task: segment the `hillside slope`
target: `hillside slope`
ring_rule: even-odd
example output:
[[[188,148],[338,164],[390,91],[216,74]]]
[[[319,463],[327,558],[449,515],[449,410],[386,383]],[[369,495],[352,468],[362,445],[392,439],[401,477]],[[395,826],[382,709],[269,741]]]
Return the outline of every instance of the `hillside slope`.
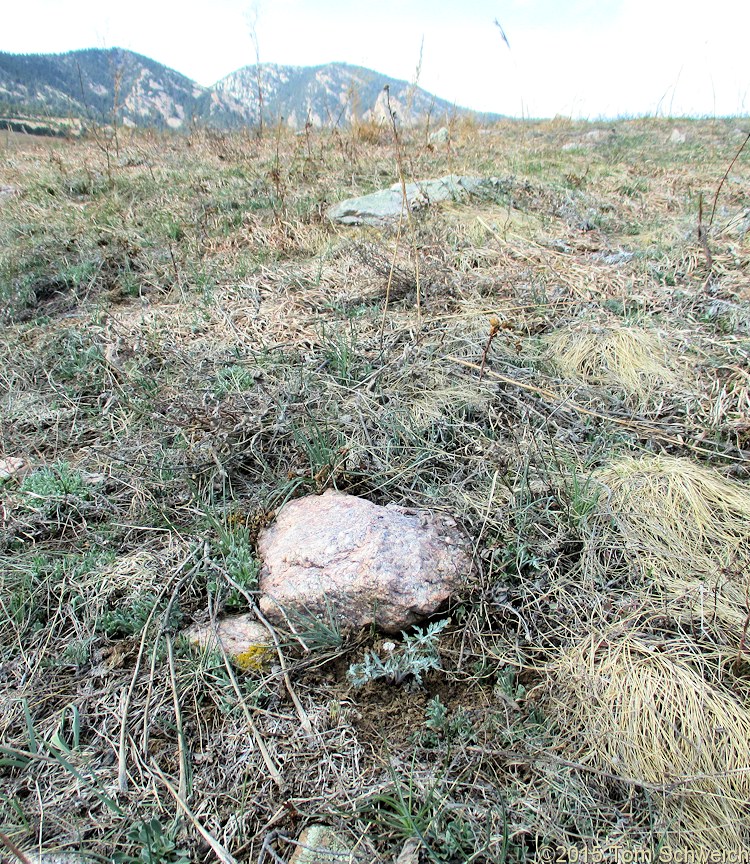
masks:
[[[354,120],[383,120],[388,118],[385,86],[389,88],[390,104],[401,122],[407,125],[427,116],[439,118],[459,114],[471,113],[431,94],[419,87],[364,68],[343,63],[333,63],[312,67],[282,66],[266,63],[244,67],[220,80],[214,87],[215,92],[234,99],[248,108],[254,123],[258,118],[258,83],[262,94],[264,118],[276,120],[280,117],[293,128],[299,128],[309,122],[316,127],[349,124]]]
[[[203,87],[185,76],[145,56],[119,48],[72,51],[62,54],[19,55],[0,52],[0,118],[19,114],[50,117],[74,117],[96,122],[112,122],[114,116],[123,125],[179,129],[195,123],[226,129],[259,123],[259,82],[265,123],[276,123],[281,117],[286,125],[300,129],[309,121],[315,127],[349,124],[353,119],[388,119],[384,86],[389,86],[391,106],[401,122],[407,125],[428,115],[436,118],[470,113],[411,85],[364,68],[337,63],[314,67],[279,66],[271,63],[241,68],[222,79],[210,88]]]

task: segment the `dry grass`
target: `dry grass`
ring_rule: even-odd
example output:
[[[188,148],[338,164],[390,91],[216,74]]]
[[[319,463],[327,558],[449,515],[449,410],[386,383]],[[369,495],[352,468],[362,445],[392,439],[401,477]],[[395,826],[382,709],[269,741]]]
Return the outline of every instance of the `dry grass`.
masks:
[[[700,628],[716,631],[725,643],[740,651],[750,612],[750,491],[744,484],[725,479],[716,470],[683,458],[645,456],[621,458],[596,473],[596,481],[601,487],[597,545],[591,547],[590,566],[597,568],[612,560],[610,556],[600,557],[602,550],[620,550],[627,568],[631,568],[639,585],[648,590],[654,589],[666,612],[693,622]]]
[[[562,653],[549,667],[549,709],[557,724],[569,758],[610,775],[615,782],[646,787],[655,808],[656,832],[668,848],[691,850],[707,849],[746,850],[748,843],[747,803],[750,792],[750,712],[733,695],[707,683],[701,672],[698,648],[676,640],[665,642],[624,632],[592,633]]]
[[[695,223],[694,189],[709,195],[736,150],[731,121],[695,124],[690,145],[665,150],[669,123],[643,120],[616,123],[616,133],[588,140],[589,125],[561,122],[453,128],[450,147],[428,147],[423,129],[402,133],[407,180],[459,173],[502,177],[496,203],[425,208],[404,234],[332,226],[323,216],[329,203],[395,183],[399,172],[391,135],[342,130],[258,141],[252,134],[164,136],[121,130],[120,160],[109,160],[91,141],[47,142],[7,137],[0,153],[0,183],[19,190],[0,201],[0,460],[26,467],[0,484],[0,831],[23,849],[80,850],[128,864],[194,862],[287,860],[304,825],[324,821],[356,844],[362,861],[390,862],[415,835],[432,864],[534,861],[543,845],[623,843],[650,851],[668,836],[673,845],[748,844],[741,823],[747,728],[739,698],[750,682],[742,648],[747,612],[748,510],[748,232],[729,229],[709,236],[716,265],[709,284]],[[377,633],[342,634],[314,621],[307,651],[291,633],[278,632],[285,666],[241,670],[214,653],[193,651],[179,636],[190,625],[250,609],[256,585],[255,535],[283,501],[333,486],[374,500],[450,511],[470,536],[479,576],[440,635],[441,668],[425,675],[422,688],[377,682],[353,691],[346,670],[381,644]],[[726,225],[747,210],[738,186],[726,184],[717,218]],[[732,171],[744,182],[748,168],[740,159]],[[649,452],[612,462],[612,453]]]
[[[650,400],[675,387],[681,377],[678,372],[679,366],[666,334],[636,326],[597,326],[586,325],[557,330],[546,337],[550,359],[560,374],[570,380],[621,392],[638,406],[645,407]]]
[[[745,368],[741,359],[737,362],[734,358],[726,358],[731,361],[715,370],[712,385],[697,407],[697,411],[708,429],[728,431],[737,445],[743,448],[750,439],[750,369]]]

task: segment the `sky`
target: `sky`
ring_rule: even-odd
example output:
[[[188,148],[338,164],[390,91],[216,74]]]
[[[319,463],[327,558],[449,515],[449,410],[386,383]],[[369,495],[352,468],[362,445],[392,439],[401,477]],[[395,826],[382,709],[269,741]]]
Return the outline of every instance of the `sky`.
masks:
[[[750,0],[397,0],[115,0],[4,0],[0,36],[0,50],[15,53],[47,53],[94,47],[120,47],[146,55],[208,86],[236,69],[256,61],[305,66],[337,61],[368,67],[395,78],[415,81],[429,92],[463,107],[513,116],[599,119],[633,115],[704,116],[750,114]]]

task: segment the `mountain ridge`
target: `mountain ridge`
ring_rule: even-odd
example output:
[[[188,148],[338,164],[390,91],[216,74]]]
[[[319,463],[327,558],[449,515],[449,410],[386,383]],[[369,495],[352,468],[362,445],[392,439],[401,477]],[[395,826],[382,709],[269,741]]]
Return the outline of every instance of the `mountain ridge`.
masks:
[[[91,122],[119,123],[126,126],[183,129],[198,124],[225,129],[279,122],[298,129],[309,123],[315,127],[347,125],[357,121],[388,121],[389,103],[402,125],[410,125],[427,116],[437,122],[455,116],[472,116],[486,120],[499,118],[456,106],[415,85],[360,66],[339,62],[308,66],[294,66],[271,63],[252,64],[233,71],[208,88],[149,57],[121,48],[99,49],[91,48],[53,54],[13,54],[0,51],[0,120],[22,112],[54,118],[76,117]],[[260,77],[261,100],[257,96]]]

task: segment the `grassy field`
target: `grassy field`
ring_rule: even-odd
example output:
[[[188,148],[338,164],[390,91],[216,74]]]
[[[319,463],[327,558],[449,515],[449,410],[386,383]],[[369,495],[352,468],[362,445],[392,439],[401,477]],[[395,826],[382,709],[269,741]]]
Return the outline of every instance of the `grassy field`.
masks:
[[[0,838],[6,860],[30,860],[38,850],[86,853],[93,862],[287,862],[305,825],[327,823],[356,851],[352,860],[392,862],[412,838],[402,862],[675,861],[677,853],[750,851],[750,151],[734,159],[748,135],[747,120],[681,121],[639,119],[598,126],[565,121],[456,125],[449,142],[430,146],[425,129],[401,133],[370,126],[340,132],[155,135],[127,132],[72,142],[0,133]],[[355,689],[348,671],[383,644],[378,632],[344,633],[333,621],[305,621],[297,635],[279,630],[280,656],[262,670],[245,670],[193,648],[179,635],[189,625],[252,608],[257,584],[256,534],[286,500],[333,487],[373,500],[443,510],[455,516],[471,539],[477,574],[432,640],[440,661],[418,682],[374,679]],[[329,204],[398,182],[400,169],[407,181],[457,173],[499,177],[497,201],[425,208],[398,231],[333,227],[323,216]]]

